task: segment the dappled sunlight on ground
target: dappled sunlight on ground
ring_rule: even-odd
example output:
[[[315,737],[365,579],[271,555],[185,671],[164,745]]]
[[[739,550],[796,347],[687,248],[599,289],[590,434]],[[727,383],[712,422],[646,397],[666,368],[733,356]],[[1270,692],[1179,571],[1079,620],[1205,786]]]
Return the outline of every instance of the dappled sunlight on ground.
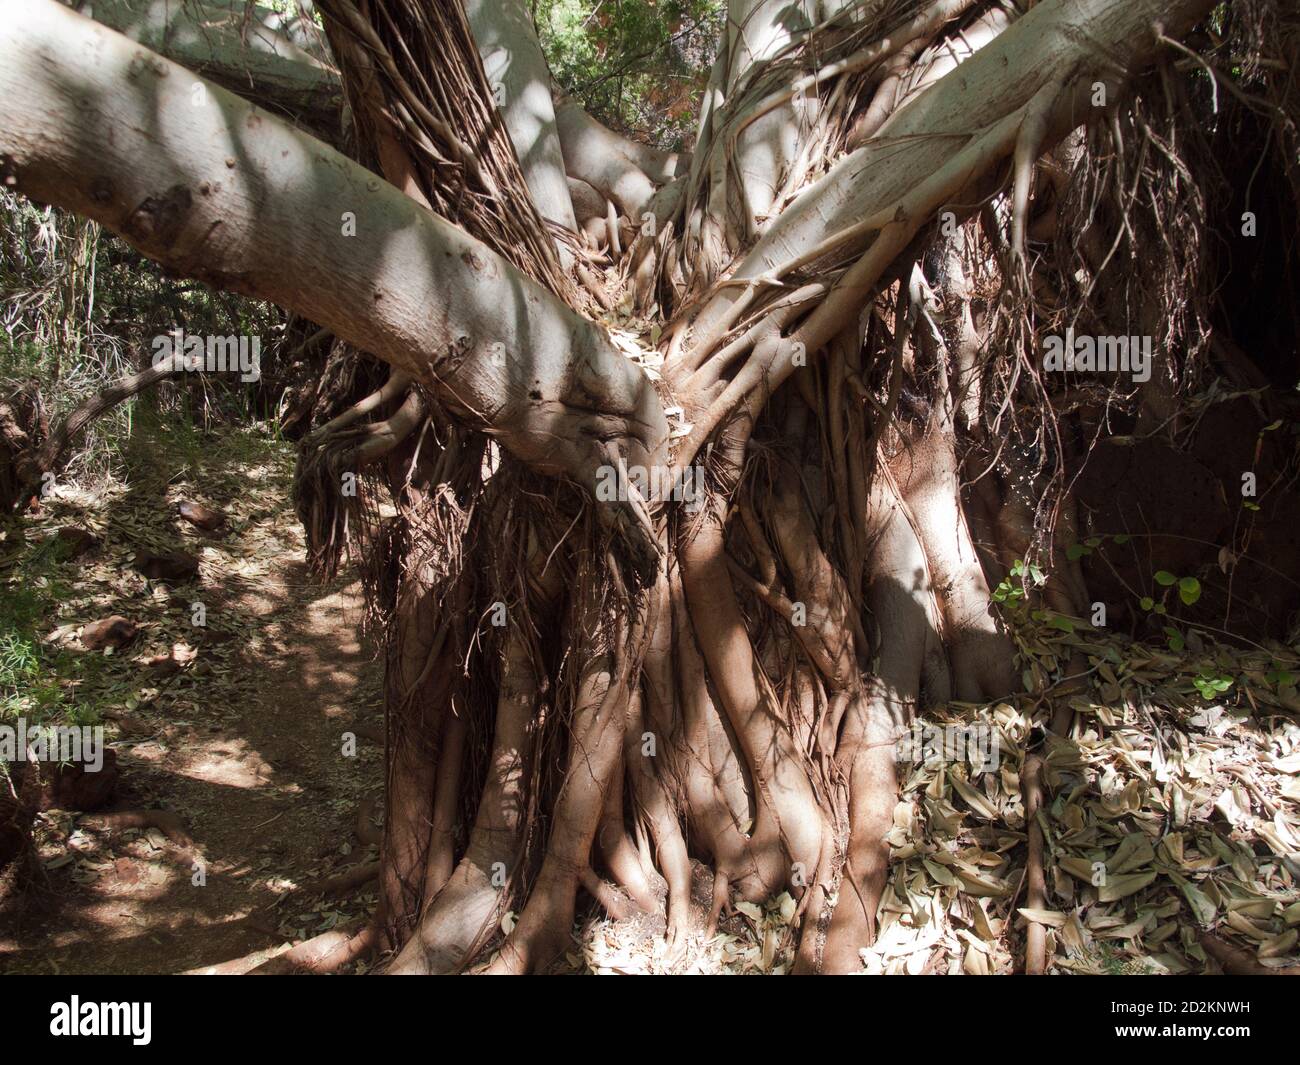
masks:
[[[0,573],[11,586],[26,584],[39,609],[35,627],[52,674],[40,700],[6,707],[57,721],[104,724],[123,774],[111,810],[153,808],[174,811],[193,840],[194,853],[183,853],[157,829],[94,829],[95,816],[51,810],[39,816],[35,836],[47,883],[0,911],[0,969],[13,972],[172,972],[225,960],[323,929],[372,907],[373,895],[357,892],[344,902],[304,899],[252,922],[246,919],[284,894],[286,886],[327,877],[368,855],[352,833],[358,807],[381,783],[382,750],[371,740],[357,739],[355,757],[344,756],[344,733],[357,725],[382,738],[377,665],[359,637],[363,601],[354,579],[320,587],[305,572],[302,534],[289,500],[293,449],[241,429],[202,440],[200,448],[155,450],[151,464],[132,465],[113,484],[60,488],[24,526],[26,544],[9,534],[0,557]],[[140,550],[189,552],[200,559],[198,580],[171,585],[145,580],[131,565]],[[140,627],[135,640],[118,651],[86,651],[77,638],[83,624],[118,613]],[[68,524],[91,530],[101,542],[78,559],[42,556],[44,535]],[[227,524],[215,534],[201,533],[176,517],[180,500],[198,501],[227,512]],[[202,604],[204,625],[195,625],[195,604]]]

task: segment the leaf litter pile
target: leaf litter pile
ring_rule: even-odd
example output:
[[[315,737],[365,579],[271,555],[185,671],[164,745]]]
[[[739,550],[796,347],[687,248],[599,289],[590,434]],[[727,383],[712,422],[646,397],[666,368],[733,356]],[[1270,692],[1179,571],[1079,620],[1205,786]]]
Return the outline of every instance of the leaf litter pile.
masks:
[[[1221,971],[1202,945],[1205,933],[1264,968],[1294,967],[1300,959],[1300,728],[1297,724],[1300,654],[1280,644],[1242,651],[1194,634],[1175,653],[1056,616],[1019,626],[1016,637],[1026,694],[987,707],[955,702],[917,722],[927,735],[982,729],[992,742],[971,759],[942,759],[926,748],[900,767],[901,794],[890,835],[891,867],[875,944],[862,952],[864,974],[1004,974],[1019,971],[1027,923],[1045,926],[1049,971],[1061,974],[1173,974]],[[685,959],[673,962],[640,920],[588,922],[582,951],[569,954],[570,966],[592,972],[783,973],[793,964],[795,902],[784,894],[762,907],[742,903],[710,943],[692,937]],[[1027,825],[1020,778],[1027,752],[1037,748],[1044,759],[1047,797],[1040,812],[1049,908],[1029,909],[1025,897]],[[1088,661],[1087,691],[1067,697],[1075,717],[1069,738],[1044,745],[1044,731],[1060,697],[1052,680],[1079,653]]]

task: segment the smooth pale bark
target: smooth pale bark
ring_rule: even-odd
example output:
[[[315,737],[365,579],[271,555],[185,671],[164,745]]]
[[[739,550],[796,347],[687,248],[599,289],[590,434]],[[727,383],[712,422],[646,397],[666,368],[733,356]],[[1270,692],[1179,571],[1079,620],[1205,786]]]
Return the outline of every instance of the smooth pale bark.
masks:
[[[760,220],[772,213],[778,191],[799,150],[801,124],[807,122],[816,103],[814,99],[793,99],[751,123],[735,142],[735,162],[742,179],[742,195],[749,233],[761,232]],[[793,2],[787,0],[730,0],[728,7],[728,96],[732,95],[748,76],[792,42],[797,34],[810,28],[817,16],[820,5],[812,0]]]
[[[975,702],[999,697],[1011,688],[1014,647],[990,609],[990,591],[961,505],[960,472],[953,431],[946,423],[932,424],[924,436],[899,455],[894,465],[905,499],[916,517],[932,580],[942,606],[946,624],[944,633],[953,669],[953,685],[956,698]]]
[[[466,0],[465,9],[489,81],[493,86],[506,126],[518,156],[529,189],[542,217],[574,232],[578,227],[569,197],[563,155],[557,130],[549,70],[527,5],[518,0]]]
[[[569,189],[577,220],[581,226],[594,219],[598,219],[603,225],[607,210],[607,200],[598,190],[582,179],[570,177],[568,181]]]
[[[899,85],[896,109],[900,110],[932,85],[936,83],[1005,31],[1015,19],[1014,11],[993,6],[963,28],[960,34],[950,39],[946,38],[927,49],[910,67]]]
[[[609,242],[609,231],[611,226],[609,204],[603,195],[588,183],[580,179],[569,177],[568,184],[576,218],[581,231],[591,243],[593,248]]]
[[[757,242],[734,272],[736,278],[753,278],[814,248],[830,235],[895,204],[927,178],[938,173],[980,132],[1024,108],[1033,97],[1072,71],[1096,70],[1113,98],[1117,72],[1134,70],[1151,61],[1156,51],[1152,26],[1159,20],[1168,36],[1181,35],[1213,6],[1212,0],[1043,0],[981,49],[898,111],[871,141],[840,159],[822,179],[806,189]],[[709,338],[743,290],[734,287],[724,290],[697,319],[696,336]],[[1051,116],[1044,149],[1095,113],[1089,106],[1067,113],[1068,96]]]
[[[240,40],[245,48],[312,65],[329,65],[329,54],[324,34],[313,22],[296,11],[281,13],[264,4],[245,0],[62,0],[66,5],[78,12],[119,30],[140,43],[170,45],[182,51],[203,48],[203,39],[216,37],[220,43],[229,44],[232,38]]]
[[[591,490],[599,467],[617,455],[648,468],[668,437],[661,402],[647,377],[597,328],[475,240],[334,150],[245,101],[52,0],[0,0],[0,180],[33,198],[92,218],[174,272],[288,308],[412,376],[464,422],[489,430],[504,447],[542,473],[566,474]],[[617,522],[633,516],[608,506],[601,514]],[[346,236],[345,215],[354,217],[356,236]],[[178,323],[158,322],[160,334]]]
[[[628,142],[588,116],[580,106],[570,102],[557,109],[557,130],[562,147],[566,171],[572,177],[585,181],[614,203],[621,214],[635,222],[640,222],[642,214],[655,192],[655,185],[646,172],[624,153],[623,148]]]
[[[68,0],[69,6],[187,68],[276,113],[294,118],[299,124],[336,144],[342,132],[342,97],[340,81],[323,46],[323,34],[318,38],[299,23],[260,5],[247,12],[244,0]]]
[[[575,99],[556,99],[556,114],[559,133],[567,167],[571,176],[583,177],[582,170],[597,152],[614,151],[656,184],[665,183],[684,173],[689,165],[689,154],[663,151],[627,138],[609,129],[594,118]]]
[[[880,478],[873,480],[869,510],[873,548],[865,602],[878,634],[874,675],[868,680],[866,696],[854,699],[845,717],[836,756],[842,772],[848,777],[851,827],[846,864],[828,934],[822,970],[833,975],[861,971],[859,949],[874,939],[876,910],[888,873],[888,846],[885,842],[898,794],[896,740],[914,716],[922,697],[938,705],[946,701],[938,610],[924,552],[892,483]]]

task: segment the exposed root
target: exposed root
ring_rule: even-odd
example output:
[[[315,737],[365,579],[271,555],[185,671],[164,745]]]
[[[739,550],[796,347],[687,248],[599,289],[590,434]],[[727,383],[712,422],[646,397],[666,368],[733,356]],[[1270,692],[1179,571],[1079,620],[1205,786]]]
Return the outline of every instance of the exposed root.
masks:
[[[110,831],[157,828],[176,847],[184,854],[188,854],[194,850],[195,845],[179,816],[171,811],[156,809],[141,809],[82,815],[80,821],[88,827]]]
[[[646,618],[637,619],[631,631],[619,621],[606,649],[601,650],[600,613],[589,589],[586,601],[579,601],[574,623],[587,637],[586,645],[599,648],[583,667],[576,682],[568,768],[555,804],[555,818],[542,867],[518,922],[486,971],[500,974],[536,971],[551,963],[566,947],[573,919],[576,889],[589,868],[587,859],[616,774],[625,728],[630,683],[639,668],[644,649]]]
[[[375,825],[373,819],[376,812],[377,803],[374,798],[367,798],[360,805],[355,822],[354,833],[362,846],[378,845],[382,843],[382,829]]]
[[[1244,976],[1300,976],[1300,966],[1286,967],[1268,967],[1258,962],[1246,951],[1226,943],[1209,932],[1199,934],[1198,941],[1204,949],[1222,968],[1225,973]]]
[[[358,920],[305,941],[246,971],[244,975],[286,975],[306,973],[316,975],[333,973],[365,955],[377,942],[377,930],[373,922],[367,919]]]

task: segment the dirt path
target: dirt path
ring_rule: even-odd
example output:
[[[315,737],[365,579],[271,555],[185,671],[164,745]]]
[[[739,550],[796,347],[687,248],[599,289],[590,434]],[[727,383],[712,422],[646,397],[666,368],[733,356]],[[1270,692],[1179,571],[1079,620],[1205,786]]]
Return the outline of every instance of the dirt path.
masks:
[[[297,897],[265,910],[294,887],[323,878],[376,854],[356,837],[358,813],[368,798],[378,799],[382,783],[382,716],[378,662],[360,640],[363,600],[355,579],[322,587],[305,572],[303,545],[289,515],[269,511],[225,538],[185,542],[205,555],[200,588],[170,595],[153,623],[154,647],[168,645],[195,595],[206,603],[208,627],[192,636],[195,658],[106,716],[123,775],[111,810],[165,809],[177,815],[194,842],[194,853],[186,854],[156,830],[111,828],[100,815],[51,810],[39,816],[35,835],[45,882],[0,912],[0,973],[173,973],[218,964],[315,934],[373,908],[373,895],[362,890],[336,900]],[[100,608],[141,618],[149,604],[128,589]],[[123,572],[126,556],[110,535],[97,553],[109,573]],[[120,661],[112,668],[151,677],[149,667]]]
[[[199,861],[188,863],[155,832],[95,830],[96,817],[52,814],[41,839],[43,851],[57,850],[61,838],[98,874],[79,883],[80,861],[52,868],[48,890],[21,923],[15,942],[0,945],[0,966],[10,972],[142,973],[177,972],[230,960],[284,942],[241,921],[291,886],[322,877],[365,854],[353,832],[360,801],[380,782],[375,743],[358,737],[356,758],[343,757],[343,733],[362,721],[379,730],[383,717],[375,706],[360,706],[372,664],[357,640],[361,609],[358,585],[313,591],[299,565],[288,560],[283,576],[299,586],[283,585],[284,601],[268,619],[267,634],[285,653],[245,663],[256,675],[257,696],[237,706],[203,706],[193,720],[168,724],[121,753],[124,807],[161,807],[179,814],[195,844]],[[323,927],[337,909],[328,903],[305,928]],[[204,866],[206,884],[196,884],[196,864]],[[353,909],[364,907],[366,899],[353,896]]]

